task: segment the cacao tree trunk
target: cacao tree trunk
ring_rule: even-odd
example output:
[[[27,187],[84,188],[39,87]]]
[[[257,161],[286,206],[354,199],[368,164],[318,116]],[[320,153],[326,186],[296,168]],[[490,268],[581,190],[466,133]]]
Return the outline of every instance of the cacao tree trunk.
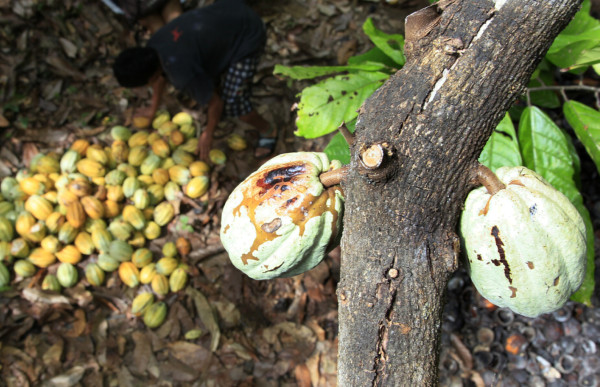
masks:
[[[339,309],[339,335],[338,386],[411,386],[434,385],[437,381],[441,320],[447,281],[458,265],[460,247],[456,232],[461,206],[474,183],[472,179],[478,156],[492,131],[517,96],[523,92],[532,73],[555,37],[578,10],[579,0],[522,0],[492,1],[442,0],[437,10],[440,17],[407,27],[407,64],[371,97],[360,110],[349,175],[343,183],[346,198],[342,252],[341,278],[338,289]]]

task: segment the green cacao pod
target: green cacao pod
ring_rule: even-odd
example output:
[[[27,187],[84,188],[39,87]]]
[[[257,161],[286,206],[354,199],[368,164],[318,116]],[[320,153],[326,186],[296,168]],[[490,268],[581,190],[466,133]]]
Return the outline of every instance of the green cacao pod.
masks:
[[[92,241],[96,249],[100,252],[108,252],[109,247],[112,240],[113,240],[112,236],[108,230],[100,228],[97,228],[92,231],[91,235]]]
[[[128,158],[128,163],[133,166],[135,167],[139,167],[147,156],[148,156],[148,151],[146,147],[144,146],[137,146],[132,148],[131,147]]]
[[[41,286],[43,290],[56,292],[60,292],[62,288],[55,274],[47,274],[44,278],[44,279]]]
[[[73,227],[70,223],[66,222],[60,227],[58,234],[58,238],[60,242],[64,244],[68,244],[72,243],[75,239],[78,233],[78,229],[74,227]]]
[[[61,159],[60,164],[60,168],[63,173],[74,173],[77,169],[77,162],[81,159],[81,155],[77,152],[73,150],[69,150],[64,153]]]
[[[10,242],[13,239],[14,235],[14,229],[12,224],[6,217],[2,216],[0,216],[0,241]]]
[[[108,254],[107,254],[102,253],[98,255],[97,265],[104,271],[107,272],[112,272],[118,269],[119,266],[121,262],[112,257]]]
[[[227,144],[229,148],[236,151],[240,151],[246,149],[247,145],[246,141],[243,137],[238,134],[232,134],[227,137]]]
[[[5,241],[0,241],[0,261],[8,264],[12,263],[14,254],[12,254],[13,245],[14,241],[10,243]],[[29,253],[29,248],[25,240],[21,238],[17,238],[23,245],[21,249],[25,248],[24,254],[20,258],[26,257]]]
[[[191,175],[189,169],[181,165],[175,165],[171,167],[168,170],[171,181],[172,181],[182,186],[186,184],[190,181]]]
[[[163,201],[164,197],[164,188],[161,186],[157,184],[151,184],[147,189],[150,201],[150,205],[155,205]]]
[[[157,155],[152,153],[153,154],[150,154],[145,158],[140,166],[140,171],[142,175],[148,175],[146,176],[152,175],[153,172],[160,166],[161,162],[161,158]]]
[[[112,170],[106,174],[105,179],[105,184],[108,185],[122,185],[127,176],[123,171],[117,169],[113,170]]]
[[[5,263],[0,262],[0,289],[5,287],[9,285],[10,281],[10,274],[7,268],[4,264]]]
[[[170,201],[177,199],[177,197],[181,192],[181,190],[178,184],[172,181],[168,181],[164,187],[164,191],[165,199],[169,200]]]
[[[132,134],[128,141],[128,144],[130,148],[132,148],[138,146],[143,146],[147,144],[147,140],[149,133],[145,131],[139,131],[133,134]]]
[[[156,272],[163,275],[168,276],[176,269],[179,263],[177,259],[172,257],[164,257],[160,259],[159,259],[156,264]]]
[[[150,328],[156,328],[160,326],[164,321],[166,317],[167,313],[167,305],[163,302],[157,302],[147,308],[143,315],[143,320],[145,325]]]
[[[19,183],[17,179],[9,176],[10,177],[5,177],[0,185],[0,190],[5,199],[10,201],[14,201],[18,199],[23,198],[26,194],[20,189]]]
[[[19,276],[25,278],[33,276],[36,272],[36,269],[34,265],[30,261],[22,259],[23,260],[19,260],[15,261],[13,268],[14,272]]]
[[[233,264],[253,279],[267,279],[297,275],[312,268],[322,261],[328,250],[336,246],[341,232],[344,199],[341,190],[338,186],[326,188],[320,183],[319,176],[322,172],[341,167],[341,163],[337,161],[330,162],[324,153],[300,152],[280,155],[267,162],[234,189],[223,208],[221,225],[221,240]]]
[[[87,280],[90,285],[95,286],[101,286],[104,281],[105,277],[105,273],[100,266],[96,263],[88,263],[85,269],[85,275]]]
[[[131,130],[124,126],[119,125],[115,126],[111,129],[111,135],[114,140],[128,141],[132,135]]]
[[[501,167],[496,172],[496,176],[503,185],[501,189],[490,194],[484,186],[474,190],[467,197],[461,219],[460,230],[468,260],[468,269],[474,284],[482,296],[498,306],[507,307],[521,315],[533,317],[559,309],[579,287],[583,280],[586,267],[586,231],[584,223],[577,210],[568,199],[536,173],[524,167]],[[490,178],[497,182],[490,171]]]
[[[212,163],[218,165],[224,165],[227,159],[225,153],[219,149],[211,149],[209,153],[209,158]]]
[[[109,230],[112,235],[117,239],[124,241],[128,240],[131,236],[133,231],[133,227],[126,221],[120,217],[114,219],[109,225]]]
[[[131,260],[136,266],[136,267],[141,268],[145,267],[153,261],[153,256],[151,251],[147,248],[140,248],[136,250],[135,250],[132,255]]]
[[[141,210],[133,205],[126,205],[124,208],[122,213],[123,219],[133,226],[136,230],[140,230],[144,229],[146,221],[144,216]]]
[[[110,256],[116,259],[121,262],[130,261],[133,253],[133,248],[127,242],[120,240],[114,240],[110,243],[108,252]]]
[[[176,242],[169,241],[164,244],[162,248],[162,252],[164,257],[176,257],[177,255],[177,247],[175,243]]]
[[[78,274],[77,270],[75,266],[67,262],[63,262],[58,267],[56,275],[59,282],[63,287],[68,288],[74,286],[78,281]]]
[[[122,185],[123,189],[123,193],[126,198],[130,198],[134,195],[135,191],[141,188],[141,184],[139,180],[135,176],[131,176],[126,178]]]
[[[187,168],[190,164],[194,162],[195,160],[194,156],[190,153],[183,150],[179,146],[173,153],[171,157],[175,163],[175,164],[183,166]]]

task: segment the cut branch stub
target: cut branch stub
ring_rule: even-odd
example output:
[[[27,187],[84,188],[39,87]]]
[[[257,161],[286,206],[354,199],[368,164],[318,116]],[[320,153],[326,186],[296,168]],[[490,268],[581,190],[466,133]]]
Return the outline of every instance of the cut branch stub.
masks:
[[[328,188],[340,184],[343,179],[347,176],[349,169],[347,165],[337,169],[330,170],[321,174],[319,178],[324,187]]]
[[[362,150],[360,157],[364,167],[371,170],[380,167],[384,159],[385,153],[382,144],[372,144],[372,145]]]

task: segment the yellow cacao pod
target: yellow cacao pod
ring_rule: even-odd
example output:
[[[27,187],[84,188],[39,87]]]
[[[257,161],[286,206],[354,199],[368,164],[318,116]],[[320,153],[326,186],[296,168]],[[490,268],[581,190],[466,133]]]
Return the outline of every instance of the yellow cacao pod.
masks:
[[[177,129],[179,127],[171,121],[167,121],[161,125],[157,128],[158,134],[161,136],[169,136],[171,132]]]
[[[119,215],[121,211],[121,209],[120,204],[112,200],[107,200],[103,202],[104,211],[104,215],[108,218],[113,218]]]
[[[81,228],[84,224],[86,219],[86,215],[82,205],[80,201],[75,201],[67,206],[67,211],[66,218],[69,223],[75,228]]]
[[[75,141],[72,144],[70,149],[76,152],[81,156],[85,156],[87,149],[90,145],[88,141],[84,139],[79,139]]]
[[[15,224],[15,228],[18,234],[24,237],[28,234],[31,228],[36,222],[35,218],[29,212],[25,211],[19,214],[16,220]],[[12,240],[13,233],[12,230],[12,224],[3,217],[0,217],[0,239],[3,240],[8,241]]]
[[[171,292],[177,292],[185,288],[188,279],[188,275],[185,269],[181,267],[175,269],[169,278],[169,284]]]
[[[189,113],[185,112],[182,111],[174,115],[171,121],[177,125],[180,126],[186,125],[190,125],[193,123],[193,119],[191,115]]]
[[[154,221],[160,226],[164,226],[172,220],[174,216],[174,209],[172,205],[168,202],[162,202],[155,207],[154,212]]]
[[[40,158],[35,168],[37,172],[49,174],[50,173],[55,173],[60,171],[60,165],[58,159],[49,155],[45,155]]]
[[[63,215],[58,212],[54,212],[47,217],[49,218],[46,218],[45,223],[47,228],[50,233],[54,234],[58,233],[59,230],[66,220],[64,215]]]
[[[172,257],[164,257],[160,259],[159,259],[157,263],[156,264],[156,270],[158,274],[162,274],[163,275],[168,276],[176,269],[179,264],[178,260],[176,258]]]
[[[77,162],[77,170],[82,174],[90,178],[102,177],[106,174],[106,170],[102,164],[96,161],[86,158],[84,158]]]
[[[247,148],[247,144],[246,140],[243,137],[238,134],[231,134],[227,139],[227,144],[229,148],[235,151],[241,151]]]
[[[86,158],[97,162],[103,165],[107,164],[108,160],[107,156],[104,150],[101,145],[96,144],[95,144],[88,146],[88,147],[86,151]]]
[[[189,167],[190,174],[194,177],[205,175],[208,175],[210,172],[210,168],[209,166],[206,162],[198,160],[200,161],[194,161]]]
[[[78,196],[72,192],[67,188],[62,190],[58,193],[58,203],[65,207],[74,202],[79,200]]]
[[[26,200],[25,205],[25,209],[34,216],[37,220],[44,220],[53,212],[53,208],[51,203],[46,199],[38,195],[32,195]]]
[[[69,183],[67,187],[69,191],[79,198],[86,196],[91,194],[92,190],[92,185],[88,179],[75,179]]]
[[[152,127],[153,129],[157,129],[163,124],[166,122],[170,121],[171,117],[169,113],[166,111],[162,110],[157,112],[152,122]]]
[[[114,186],[107,186],[107,199],[112,201],[119,202],[123,201],[125,197],[124,198],[124,194],[122,186],[118,185]]]
[[[137,147],[132,147],[129,152],[128,159],[128,163],[133,166],[135,167],[139,167],[147,156],[148,156],[148,151],[146,147],[147,146],[135,146]]]
[[[150,119],[147,117],[141,116],[137,116],[133,118],[132,122],[134,127],[137,128],[147,128],[150,124]]]
[[[161,158],[165,158],[169,156],[170,152],[170,148],[167,142],[163,139],[159,138],[152,143],[152,150],[155,155]]]
[[[167,169],[161,168],[156,168],[152,173],[152,177],[155,183],[163,186],[169,181],[170,177]]]
[[[155,294],[162,296],[168,294],[169,290],[169,283],[167,277],[164,275],[156,273],[152,279],[151,283],[151,287]]]
[[[19,182],[19,186],[23,192],[24,192],[28,195],[41,195],[45,192],[46,186],[39,180],[33,177],[27,177]]]
[[[55,254],[59,261],[69,263],[74,265],[80,262],[82,257],[81,252],[73,245],[67,245]]]
[[[124,284],[131,288],[136,287],[139,283],[139,271],[137,267],[131,262],[122,262],[119,266],[118,272],[121,280]]]
[[[53,264],[56,260],[56,256],[52,253],[42,248],[33,249],[29,255],[28,259],[31,263],[40,268],[45,268]]]
[[[123,210],[123,219],[129,223],[137,230],[142,230],[145,226],[146,221],[143,214],[141,210],[133,205],[126,205]]]
[[[41,248],[53,254],[57,252],[58,251],[60,247],[60,243],[57,237],[53,235],[49,235],[42,239],[40,243]],[[14,243],[16,240],[12,242]]]
[[[99,219],[104,216],[105,210],[103,203],[97,198],[93,196],[84,196],[80,201],[86,214],[92,219]]]
[[[123,241],[129,240],[133,231],[133,227],[126,221],[122,217],[118,217],[113,219],[109,225],[109,230],[112,235],[116,238]]]
[[[137,268],[142,268],[152,263],[153,257],[152,252],[147,248],[139,248],[133,252],[132,257],[131,255],[131,260]]]
[[[181,186],[183,186],[189,182],[191,174],[189,169],[181,165],[176,165],[169,168],[168,173],[169,171],[170,180],[176,183]]]
[[[77,248],[82,254],[89,255],[94,252],[95,248],[91,235],[85,231],[80,231],[74,241],[74,244]]]
[[[174,130],[170,133],[169,138],[169,144],[174,147],[181,145],[185,140],[185,135],[179,130]]]
[[[125,179],[122,186],[124,196],[128,198],[132,197],[134,194],[136,190],[141,188],[141,184],[138,178],[133,176],[132,176]]]
[[[161,228],[157,223],[153,221],[149,221],[146,225],[143,232],[145,237],[149,240],[153,240],[159,237],[161,233]]]
[[[154,295],[149,292],[142,292],[133,299],[131,309],[131,313],[136,316],[140,316],[144,313],[146,309],[154,303]]]
[[[43,222],[39,221],[38,221],[31,227],[28,234],[24,235],[24,238],[31,242],[37,243],[41,242],[46,235],[46,228]]]
[[[144,131],[139,131],[131,135],[128,141],[129,148],[132,148],[138,146],[144,146],[147,144],[148,132]]]
[[[128,242],[132,247],[137,248],[144,246],[146,244],[146,240],[144,236],[142,231],[134,231],[132,236],[131,237]]]
[[[199,198],[207,192],[209,187],[210,181],[207,176],[198,176],[191,179],[188,184],[184,188],[184,193],[189,197],[193,199]]]
[[[128,159],[129,153],[129,148],[126,143],[125,141],[117,140],[118,141],[114,141],[111,145],[111,152],[113,159],[119,163],[126,163]]]
[[[177,248],[175,242],[169,241],[164,244],[162,248],[162,253],[164,257],[176,257],[177,255]]]
[[[140,282],[143,284],[150,284],[156,274],[155,264],[154,263],[150,263],[143,267],[140,271]]]

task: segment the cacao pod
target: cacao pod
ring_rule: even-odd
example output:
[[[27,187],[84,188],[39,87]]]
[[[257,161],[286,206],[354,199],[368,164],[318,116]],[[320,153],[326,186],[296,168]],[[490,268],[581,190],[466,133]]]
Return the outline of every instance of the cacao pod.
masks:
[[[106,165],[108,162],[108,158],[104,150],[101,146],[97,144],[89,145],[86,151],[86,158],[94,161],[97,162],[102,165]]]
[[[155,156],[159,157],[158,163],[160,164],[160,158],[165,158],[169,156],[170,152],[170,148],[168,144],[165,140],[159,138],[152,143],[152,150]]]
[[[154,154],[149,154],[144,160],[140,166],[140,171],[142,175],[144,175],[151,176],[154,171],[155,170],[160,166],[161,162],[161,158],[158,156]]]
[[[129,164],[135,167],[139,167],[147,156],[148,156],[148,151],[146,147],[144,146],[135,146],[137,147],[132,147],[129,152],[128,161]]]
[[[161,233],[161,228],[157,223],[153,221],[149,221],[146,225],[146,226],[143,232],[145,237],[149,240],[151,240],[155,239],[159,237]]]
[[[74,244],[77,248],[82,254],[89,255],[93,253],[95,248],[91,235],[85,231],[80,231],[74,241]]]
[[[12,224],[6,217],[2,216],[0,216],[0,241],[10,242],[13,238],[14,234],[14,229]],[[25,231],[28,233],[30,228],[34,224],[30,224],[32,225]]]
[[[69,263],[74,265],[80,262],[82,257],[81,252],[73,245],[66,245],[65,247],[56,253],[56,257],[57,257],[59,261]]]
[[[108,185],[112,186],[113,185],[118,186],[122,185],[127,176],[123,171],[116,169],[112,170],[106,174],[105,179],[105,184]]]
[[[145,128],[149,126],[150,124],[150,120],[148,117],[140,116],[134,116],[132,120],[133,126],[136,128]]]
[[[43,222],[39,221],[38,221],[30,228],[29,233],[28,233],[23,237],[26,239],[31,242],[36,243],[40,243],[46,235],[46,228]]]
[[[100,266],[96,263],[88,263],[85,268],[85,275],[87,280],[90,285],[95,286],[101,286],[104,281],[105,277],[105,273]]]
[[[76,179],[72,181],[68,184],[68,190],[78,198],[83,197],[89,195],[92,191],[92,186],[89,180],[84,178],[82,179]],[[74,201],[71,196],[68,200],[61,196],[61,204],[67,206]]]
[[[103,217],[105,212],[104,205],[100,200],[95,197],[91,196],[84,196],[80,201],[84,211],[91,219],[99,219]]]
[[[65,216],[61,214],[58,212],[54,212],[48,216],[45,221],[46,227],[51,234],[57,234],[61,227],[65,222],[66,221]]]
[[[172,122],[171,121],[167,121],[160,125],[157,129],[158,134],[161,136],[169,136],[171,132],[172,132],[178,128],[178,126]]]
[[[112,236],[107,229],[100,229],[98,228],[91,231],[93,232],[91,234],[92,241],[96,249],[100,252],[108,252],[110,244],[113,240]]]
[[[193,178],[192,178],[184,188],[184,191],[187,196],[193,199],[199,198],[207,192],[209,187],[210,181],[207,176],[198,176]]]
[[[126,143],[127,142],[116,140],[111,145],[111,155],[113,159],[121,165],[127,162],[129,154],[129,148]]]
[[[99,177],[104,177],[106,170],[102,164],[96,161],[86,158],[85,158],[78,161],[76,165],[78,171],[85,176],[92,178]]]
[[[185,125],[181,125],[179,129],[185,137],[188,140],[193,138],[196,134],[196,128],[191,124],[183,124]],[[196,148],[194,145],[194,149],[188,152],[194,152]]]
[[[36,222],[35,218],[29,212],[25,211],[19,214],[16,220],[15,225],[15,229],[19,235],[25,237]],[[5,217],[0,217],[0,240],[10,241],[13,236],[13,232],[12,225],[9,221],[8,223],[4,221]]]
[[[153,129],[157,129],[163,124],[166,122],[170,121],[171,117],[169,113],[166,111],[162,110],[157,112],[152,122],[152,127]]]
[[[182,111],[174,115],[171,121],[175,124],[179,126],[187,125],[191,125],[193,123],[193,119],[191,115],[189,113],[185,112]]]
[[[36,268],[35,267],[31,262],[27,260],[22,259],[20,260],[15,261],[13,268],[13,270],[17,275],[21,277],[26,278],[33,276],[36,272]]]
[[[58,234],[58,238],[60,242],[64,244],[68,244],[72,243],[75,239],[78,233],[78,229],[77,229],[67,222],[65,222],[61,227],[59,230]]]
[[[169,277],[169,284],[171,292],[177,292],[185,288],[187,282],[188,276],[186,270],[181,267],[177,267]]]
[[[152,173],[152,177],[155,183],[163,186],[169,182],[170,177],[167,169],[161,168],[156,168]]]
[[[153,277],[151,283],[151,287],[155,294],[162,296],[167,295],[169,291],[169,284],[168,280],[166,276],[158,273],[156,273]]]
[[[88,141],[84,139],[78,139],[72,143],[70,150],[77,152],[80,156],[84,156],[86,153],[87,149],[90,145]]]
[[[150,204],[155,205],[163,201],[164,197],[164,188],[161,186],[157,184],[151,184],[147,189],[147,191],[149,195]]]
[[[140,272],[140,282],[143,284],[150,284],[156,274],[155,264],[154,263],[150,263],[143,267]]]
[[[28,195],[42,195],[46,191],[46,187],[42,182],[38,180],[33,177],[29,177],[24,179],[19,182],[19,186],[24,193]]]
[[[98,255],[97,263],[98,265],[103,271],[108,272],[112,272],[118,269],[121,262],[110,256],[110,255],[102,253]]]
[[[116,141],[118,140],[127,142],[132,135],[131,130],[123,126],[119,125],[115,126],[111,129],[111,134],[112,138]]]
[[[505,187],[490,195],[484,186],[474,190],[468,195],[461,218],[460,230],[468,260],[468,269],[472,280],[481,295],[496,305],[509,308],[520,315],[533,317],[561,308],[582,283],[586,267],[586,232],[585,225],[577,210],[568,199],[536,173],[524,167],[501,167],[496,172],[496,177]]]
[[[37,248],[30,252],[28,259],[31,263],[40,268],[46,268],[52,264],[56,261],[56,257],[53,253],[46,250],[42,248]]]
[[[132,148],[138,146],[143,146],[147,145],[148,132],[144,131],[139,131],[135,133],[129,138],[128,143],[129,147]]]
[[[179,130],[174,130],[170,133],[169,138],[169,145],[172,147],[176,147],[180,145],[185,141],[185,137],[183,133]]]
[[[121,280],[124,284],[131,288],[136,287],[139,283],[139,271],[137,267],[131,262],[122,262],[119,266],[118,272]]]
[[[77,270],[74,265],[66,262],[62,262],[59,266],[56,274],[58,281],[62,287],[68,288],[74,286],[78,281],[78,274]]]
[[[177,259],[173,257],[162,257],[164,258],[159,259],[157,263],[156,264],[156,272],[163,275],[168,276],[176,269],[179,263]]]
[[[181,192],[181,190],[178,184],[172,181],[169,181],[164,187],[164,195],[167,200],[171,201],[177,199],[177,198]]]
[[[135,297],[132,302],[131,311],[132,314],[138,316],[142,315],[145,310],[154,303],[154,295],[149,292],[142,292]]]
[[[341,167],[339,160],[330,162],[325,153],[299,152],[279,155],[268,161],[233,190],[223,209],[221,225],[221,240],[233,264],[239,269],[252,278],[259,279],[293,276],[313,268],[324,258],[328,250],[336,246],[341,232],[344,199],[341,190],[338,186],[326,188],[320,182],[319,175],[323,172]]]
[[[184,257],[188,255],[191,251],[191,247],[190,243],[187,239],[183,237],[179,237],[176,241],[176,247],[178,251],[180,256]]]
[[[139,248],[133,252],[133,254],[131,258],[131,261],[140,269],[152,263],[153,257],[152,252],[147,248]]]
[[[62,287],[61,286],[55,274],[47,274],[44,278],[44,279],[41,286],[43,290],[56,292],[60,292]]]
[[[37,220],[44,220],[53,212],[53,208],[51,203],[46,199],[38,195],[32,195],[25,201],[25,209],[34,216]]]
[[[164,226],[172,220],[174,216],[174,209],[172,205],[168,202],[162,202],[155,207],[154,212],[154,221],[160,226]]]
[[[247,148],[247,143],[245,139],[241,136],[237,134],[232,134],[228,136],[227,140],[227,144],[229,148],[235,151],[241,151]]]
[[[116,202],[120,202],[124,200],[125,196],[124,197],[124,192],[122,186],[118,185],[116,186],[107,186],[107,200],[113,201]]]
[[[180,165],[185,167],[187,168],[191,163],[195,161],[194,157],[191,153],[184,150],[179,147],[172,153],[172,158],[176,165]]]
[[[164,257],[176,257],[177,253],[177,247],[175,243],[170,241],[165,243],[162,248],[162,252]]]
[[[104,214],[104,216],[108,218],[113,218],[119,215],[121,211],[121,209],[120,204],[114,201],[110,200],[107,200],[103,202]]]
[[[227,159],[225,153],[219,149],[211,149],[209,153],[209,158],[212,163],[217,165],[221,165],[225,164]]]
[[[133,205],[126,205],[123,210],[123,219],[130,224],[137,230],[141,230],[144,229],[146,221],[143,214],[141,210]]]
[[[136,208],[142,210],[148,207],[150,203],[150,197],[147,191],[143,189],[139,189],[137,190],[136,190],[133,196],[132,200]]]
[[[68,150],[62,157],[60,163],[60,168],[63,173],[72,173],[76,171],[76,166],[77,162],[81,159],[81,155],[74,150]]]
[[[143,315],[143,320],[145,325],[150,328],[156,328],[160,326],[164,321],[166,317],[167,313],[167,305],[163,302],[157,302],[147,308]]]
[[[201,176],[204,175],[208,175],[210,172],[210,168],[208,164],[202,161],[194,161],[189,167],[190,172],[193,177]]]
[[[168,170],[171,181],[176,183],[181,186],[183,186],[188,183],[191,177],[190,171],[186,167],[179,165],[175,165]]]
[[[4,241],[0,242],[1,250],[1,255],[0,260],[8,262],[12,261],[12,257],[23,258],[29,257],[30,250],[29,245],[24,238],[15,238],[10,244]],[[42,246],[45,239],[48,238],[52,238],[57,239],[50,235],[42,240]]]
[[[9,285],[10,283],[10,274],[7,268],[4,264],[5,263],[0,262],[0,291],[5,287]]]
[[[50,236],[47,236],[41,241],[40,246],[43,249],[53,254],[57,252],[58,251],[60,247],[60,243],[57,237],[53,235],[48,235]],[[13,246],[16,240],[18,239],[16,239],[13,242]]]
[[[68,205],[67,208],[66,218],[69,223],[75,228],[79,228],[83,226],[85,222],[86,218],[86,214],[82,205],[80,201],[75,201]]]
[[[133,253],[133,248],[127,242],[120,240],[114,240],[110,242],[108,252],[110,256],[116,259],[121,262],[130,261]]]

